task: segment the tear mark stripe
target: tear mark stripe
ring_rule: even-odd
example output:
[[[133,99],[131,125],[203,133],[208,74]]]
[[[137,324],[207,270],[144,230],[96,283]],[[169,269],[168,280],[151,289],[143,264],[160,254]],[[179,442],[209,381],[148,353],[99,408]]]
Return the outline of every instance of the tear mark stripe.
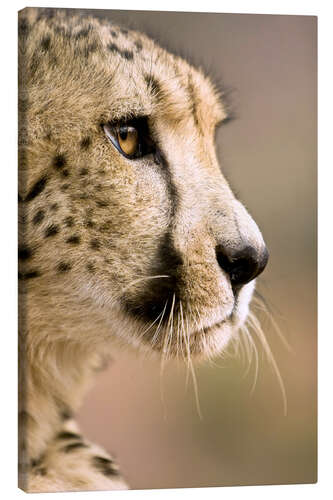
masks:
[[[39,277],[41,275],[39,271],[33,270],[35,271],[31,271],[24,273],[19,272],[18,275],[18,279],[21,280],[27,280]]]
[[[30,201],[37,197],[40,193],[41,194],[44,189],[46,185],[47,181],[46,177],[43,177],[37,181],[33,186],[23,201],[29,202]]]
[[[63,446],[62,450],[63,452],[67,453],[80,449],[85,448],[89,448],[87,447],[89,446],[82,442],[77,442],[66,445],[64,448]]]
[[[78,440],[81,439],[82,435],[81,437],[79,434],[67,431],[63,431],[59,433],[58,433],[56,437],[58,439],[74,439]]]
[[[115,469],[114,464],[111,459],[106,458],[98,456],[94,456],[93,458],[92,456],[92,465],[100,472],[104,475],[108,477],[111,476],[117,476],[119,473],[117,469]]]

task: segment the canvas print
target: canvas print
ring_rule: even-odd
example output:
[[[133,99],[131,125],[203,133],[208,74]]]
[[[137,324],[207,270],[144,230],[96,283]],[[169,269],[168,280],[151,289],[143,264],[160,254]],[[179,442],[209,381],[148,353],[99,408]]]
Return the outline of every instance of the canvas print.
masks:
[[[19,11],[19,94],[18,98],[19,148],[19,487],[29,492],[81,491],[269,484],[312,483],[316,481],[316,21],[315,17],[29,8]]]

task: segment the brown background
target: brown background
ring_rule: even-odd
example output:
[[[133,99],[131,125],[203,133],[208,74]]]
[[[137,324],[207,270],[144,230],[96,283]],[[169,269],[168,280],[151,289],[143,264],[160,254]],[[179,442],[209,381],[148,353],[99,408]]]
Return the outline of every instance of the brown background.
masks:
[[[224,88],[232,90],[231,99],[237,118],[219,131],[217,141],[222,168],[231,185],[259,224],[270,251],[270,263],[257,285],[273,309],[275,318],[292,348],[292,353],[285,349],[268,320],[263,319],[266,334],[284,379],[288,400],[288,414],[284,417],[282,401],[276,378],[261,352],[259,377],[254,393],[250,394],[254,370],[245,376],[246,366],[241,360],[216,360],[216,365],[203,365],[196,367],[203,420],[199,419],[191,383],[186,390],[184,367],[172,363],[160,379],[159,362],[124,353],[118,355],[110,369],[100,375],[79,416],[81,426],[88,436],[116,453],[121,466],[132,488],[154,488],[316,482],[316,154],[316,18],[300,16],[101,11],[89,11],[146,32],[163,46],[186,57],[192,62],[205,68]]]

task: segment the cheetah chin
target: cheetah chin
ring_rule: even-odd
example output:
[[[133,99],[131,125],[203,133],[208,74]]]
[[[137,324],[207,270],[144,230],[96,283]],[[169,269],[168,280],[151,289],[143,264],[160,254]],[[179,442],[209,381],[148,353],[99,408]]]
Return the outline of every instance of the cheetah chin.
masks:
[[[181,58],[166,51],[145,35],[102,20],[67,13],[59,9],[27,9],[19,12],[19,207],[20,451],[20,486],[27,491],[65,491],[127,488],[112,457],[82,436],[72,418],[93,378],[97,358],[111,349],[114,342],[161,354],[162,358],[179,357],[189,361],[192,356],[206,358],[224,350],[246,319],[256,278],[266,266],[268,254],[259,229],[242,204],[236,199],[223,175],[215,152],[214,137],[216,129],[228,117],[222,95],[204,73]]]

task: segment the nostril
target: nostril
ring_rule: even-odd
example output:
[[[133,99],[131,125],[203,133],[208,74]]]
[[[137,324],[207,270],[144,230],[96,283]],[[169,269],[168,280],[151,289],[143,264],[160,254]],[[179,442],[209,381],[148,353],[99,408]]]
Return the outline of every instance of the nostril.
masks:
[[[216,250],[216,257],[220,266],[225,272],[229,274],[230,280],[233,287],[244,285],[258,276],[264,269],[268,260],[268,252],[266,247],[259,253],[253,246],[247,246],[241,249],[234,250],[232,249],[227,249],[219,245]]]

